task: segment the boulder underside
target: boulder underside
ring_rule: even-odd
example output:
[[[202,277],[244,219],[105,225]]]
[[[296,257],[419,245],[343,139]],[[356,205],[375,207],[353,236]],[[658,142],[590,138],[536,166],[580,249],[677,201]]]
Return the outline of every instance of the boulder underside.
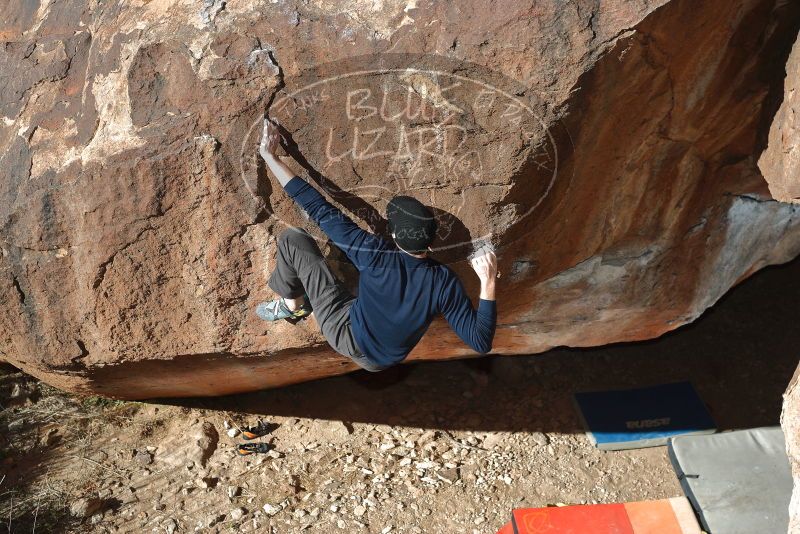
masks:
[[[132,399],[230,394],[350,372],[356,366],[330,350],[313,322],[265,324],[252,313],[257,303],[273,297],[265,282],[282,228],[309,224],[268,176],[256,157],[260,122],[266,112],[285,127],[289,153],[303,153],[297,172],[313,179],[366,228],[384,232],[380,214],[392,194],[408,193],[433,206],[442,219],[434,257],[451,265],[477,297],[477,280],[464,259],[478,239],[492,241],[499,260],[499,321],[493,353],[513,355],[542,352],[556,346],[592,346],[652,338],[694,320],[739,281],[766,265],[785,262],[800,254],[800,205],[774,200],[764,176],[780,201],[792,200],[795,161],[767,155],[757,164],[770,139],[770,151],[796,150],[789,95],[784,99],[785,69],[800,26],[800,5],[779,0],[653,0],[478,2],[235,2],[66,0],[58,3],[11,0],[0,23],[0,240],[0,358],[49,383],[74,392]],[[446,359],[473,355],[439,319],[408,359]],[[324,249],[351,286],[356,273],[337,251]]]

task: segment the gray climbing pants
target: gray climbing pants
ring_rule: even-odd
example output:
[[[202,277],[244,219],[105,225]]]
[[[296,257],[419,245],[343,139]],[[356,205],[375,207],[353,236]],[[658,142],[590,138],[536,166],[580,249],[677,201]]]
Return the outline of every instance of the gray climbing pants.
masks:
[[[335,351],[350,358],[359,366],[370,371],[380,371],[361,351],[354,340],[349,311],[356,299],[334,274],[321,252],[314,238],[301,228],[289,228],[279,235],[276,267],[269,279],[269,287],[282,297],[292,299],[307,296],[324,337]]]

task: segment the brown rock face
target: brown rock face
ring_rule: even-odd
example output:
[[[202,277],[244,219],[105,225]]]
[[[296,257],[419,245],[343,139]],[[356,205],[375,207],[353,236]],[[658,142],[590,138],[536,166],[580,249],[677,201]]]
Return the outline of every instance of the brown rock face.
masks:
[[[656,337],[696,318],[735,283],[765,265],[787,261],[800,253],[800,206],[772,201],[756,164],[783,93],[784,68],[800,24],[800,4],[778,0],[661,0],[456,2],[334,2],[139,0],[128,2],[71,0],[55,3],[11,0],[0,23],[0,246],[0,357],[61,388],[127,398],[223,394],[286,384],[351,371],[355,366],[329,350],[314,325],[264,324],[252,313],[257,303],[272,297],[265,284],[281,229],[306,223],[256,158],[258,124],[266,111],[286,128],[292,153],[303,153],[298,171],[314,179],[362,225],[382,231],[380,214],[391,195],[406,191],[435,207],[442,219],[435,257],[452,265],[475,295],[477,281],[464,260],[476,239],[493,241],[501,270],[496,354],[528,354],[561,345],[588,346]],[[469,350],[438,320],[410,359],[468,357]],[[352,282],[353,268],[338,260],[342,273]]]
[[[800,203],[800,124],[800,67],[800,39],[795,44],[786,67],[785,93],[784,100],[774,119],[769,135],[769,145],[759,161],[759,166],[768,184],[773,198],[785,202]]]

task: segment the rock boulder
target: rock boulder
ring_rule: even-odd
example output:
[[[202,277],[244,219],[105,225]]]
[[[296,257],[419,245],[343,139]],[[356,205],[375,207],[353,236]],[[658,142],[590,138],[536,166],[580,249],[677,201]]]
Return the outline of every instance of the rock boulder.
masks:
[[[252,313],[257,303],[272,297],[264,282],[274,259],[276,237],[285,226],[308,224],[266,174],[256,155],[258,127],[265,112],[284,126],[290,152],[303,155],[296,170],[312,179],[364,227],[382,231],[381,213],[391,195],[405,191],[434,206],[441,219],[435,256],[453,267],[477,296],[477,281],[464,259],[477,241],[491,241],[497,249],[501,274],[496,354],[530,354],[561,345],[588,346],[653,338],[695,319],[736,283],[765,265],[788,261],[800,253],[800,206],[774,201],[756,164],[784,94],[785,66],[800,25],[800,4],[778,0],[610,0],[605,2],[536,0],[485,2],[315,1],[65,0],[58,2],[9,0],[0,19],[0,237],[0,357],[54,385],[71,391],[127,398],[225,394],[287,384],[352,371],[356,366],[329,350],[314,325],[264,324]],[[438,359],[472,355],[440,320],[409,358]],[[334,250],[328,254],[351,284],[355,272]]]
[[[790,518],[789,533],[800,532],[800,367],[798,367],[784,396],[783,411],[781,419],[781,423],[786,439],[788,456],[790,460],[794,484],[794,491],[790,505]]]
[[[800,203],[800,144],[798,140],[800,136],[800,91],[800,39],[795,44],[786,67],[786,77],[784,89],[784,100],[773,121],[769,134],[769,144],[759,161],[759,166],[768,184],[773,198],[785,202]]]

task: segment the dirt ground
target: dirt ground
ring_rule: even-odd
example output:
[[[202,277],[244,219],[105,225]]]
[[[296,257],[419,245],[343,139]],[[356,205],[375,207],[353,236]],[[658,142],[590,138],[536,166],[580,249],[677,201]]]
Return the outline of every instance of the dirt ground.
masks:
[[[623,452],[599,452],[586,439],[570,399],[574,391],[647,385],[690,379],[708,404],[721,430],[778,424],[782,394],[799,360],[800,332],[796,325],[800,288],[800,260],[784,266],[765,270],[740,285],[697,322],[654,341],[584,350],[560,349],[541,355],[407,365],[380,374],[358,373],[277,390],[219,398],[140,403],[77,398],[64,394],[10,368],[0,371],[0,532],[246,532],[493,533],[508,520],[511,508],[564,503],[602,503],[671,497],[682,494],[663,447]],[[236,428],[260,420],[273,424],[273,431],[262,440],[273,445],[272,453],[241,458],[234,454]]]

